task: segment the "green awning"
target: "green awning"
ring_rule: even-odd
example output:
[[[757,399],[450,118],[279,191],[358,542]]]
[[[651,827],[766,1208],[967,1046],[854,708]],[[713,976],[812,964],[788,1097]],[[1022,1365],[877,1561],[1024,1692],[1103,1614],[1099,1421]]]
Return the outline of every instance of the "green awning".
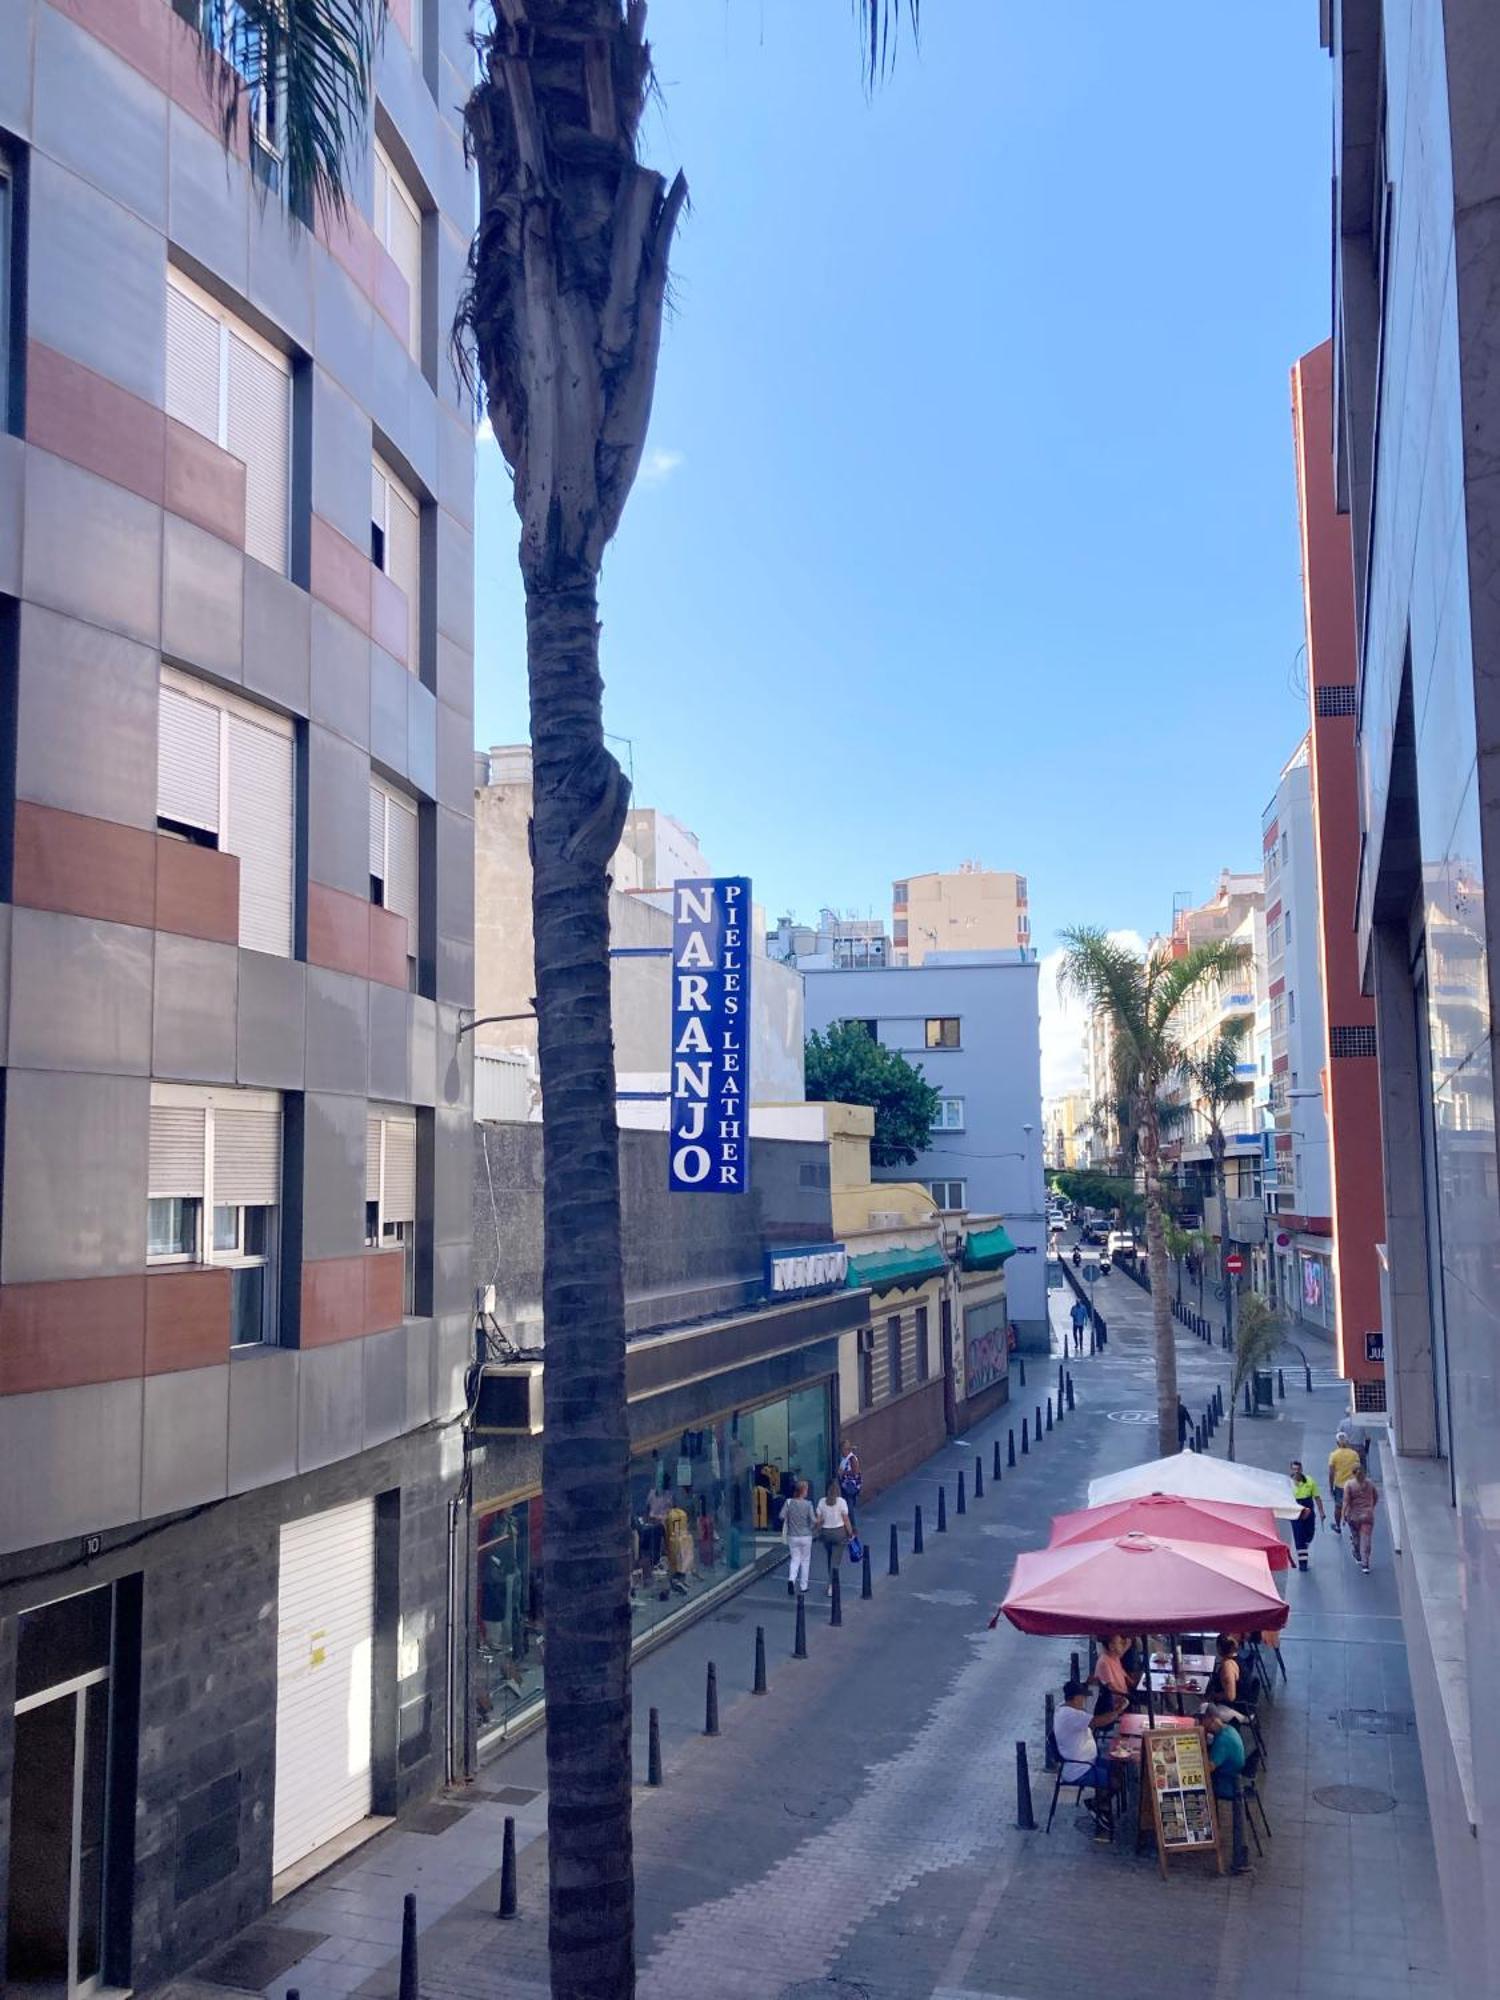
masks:
[[[943,1274],[947,1267],[943,1253],[935,1245],[929,1249],[887,1251],[850,1259],[847,1282],[852,1287],[868,1286],[877,1292],[918,1288],[931,1277]]]
[[[1016,1254],[1016,1247],[1003,1225],[989,1229],[975,1232],[967,1239],[963,1259],[963,1269],[971,1271],[993,1270],[1001,1268],[1009,1257]]]

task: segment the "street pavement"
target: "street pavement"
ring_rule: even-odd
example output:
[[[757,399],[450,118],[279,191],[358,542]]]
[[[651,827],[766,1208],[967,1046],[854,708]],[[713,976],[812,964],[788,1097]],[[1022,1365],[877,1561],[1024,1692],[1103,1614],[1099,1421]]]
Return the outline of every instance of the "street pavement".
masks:
[[[862,1603],[852,1568],[840,1629],[830,1629],[820,1579],[808,1600],[809,1660],[792,1660],[793,1607],[780,1578],[763,1579],[638,1665],[635,1676],[637,1774],[645,1779],[647,1707],[661,1711],[666,1782],[638,1790],[635,1820],[639,1993],[653,2000],[1040,2000],[1066,1988],[1212,2000],[1279,1999],[1357,1989],[1364,2000],[1446,2000],[1451,1993],[1389,1544],[1377,1533],[1374,1575],[1360,1575],[1342,1543],[1321,1533],[1310,1573],[1284,1579],[1294,1610],[1282,1645],[1289,1673],[1263,1723],[1270,1758],[1262,1787],[1273,1835],[1248,1875],[1217,1877],[1206,1858],[1177,1862],[1164,1882],[1152,1855],[1095,1845],[1080,1814],[1063,1804],[1050,1836],[1016,1829],[1016,1741],[1026,1741],[1039,1827],[1053,1788],[1042,1767],[1044,1695],[1066,1676],[1070,1642],[986,1627],[1019,1549],[1044,1544],[1051,1514],[1085,1504],[1089,1478],[1156,1454],[1149,1297],[1120,1273],[1097,1288],[1111,1334],[1106,1354],[1071,1359],[1077,1406],[994,1486],[990,1452],[1056,1389],[1056,1362],[1029,1361],[1025,1389],[1013,1364],[1011,1405],[863,1510],[860,1524],[876,1555],[873,1601]],[[541,2000],[546,1993],[544,1756],[538,1735],[487,1764],[477,1784],[380,1837],[279,1905],[248,1942],[293,1932],[299,1960],[257,1991],[272,1999],[396,1994],[401,1895],[417,1892],[425,2000]],[[1238,1424],[1240,1459],[1281,1468],[1294,1455],[1322,1469],[1344,1404],[1325,1361],[1310,1395],[1291,1379],[1273,1417]],[[1182,1394],[1196,1417],[1226,1374],[1226,1356],[1178,1329]],[[495,1918],[504,1815],[517,1818],[521,1915],[512,1923]],[[705,1669],[716,1663],[722,1734],[702,1735]],[[751,1694],[755,1625],[766,1628],[770,1692]],[[170,1988],[175,2000],[224,1995],[200,1977]],[[885,1575],[890,1522],[899,1526],[901,1576]],[[1058,1352],[1071,1293],[1051,1293]],[[925,1553],[911,1552],[913,1507],[924,1513]],[[974,1455],[983,1456],[986,1493],[972,1497]],[[948,1533],[936,1533],[938,1486],[946,1489]],[[955,1513],[958,1470],[969,1482],[967,1514]]]

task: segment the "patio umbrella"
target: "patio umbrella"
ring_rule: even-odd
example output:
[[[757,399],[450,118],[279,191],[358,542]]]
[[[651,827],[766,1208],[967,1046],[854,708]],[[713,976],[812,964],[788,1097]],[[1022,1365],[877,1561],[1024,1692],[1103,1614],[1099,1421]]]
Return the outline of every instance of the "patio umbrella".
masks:
[[[1115,1501],[1053,1517],[1050,1547],[1112,1539],[1133,1531],[1185,1543],[1203,1543],[1263,1552],[1272,1571],[1291,1567],[1292,1553],[1277,1533],[1271,1509],[1169,1494],[1156,1493]]]
[[[1132,1533],[1108,1541],[1082,1542],[1019,1554],[1000,1612],[1019,1630],[1032,1634],[1077,1635],[1116,1632],[1139,1635],[1187,1630],[1250,1631],[1280,1628],[1289,1616],[1289,1607],[1278,1593],[1263,1553],[1200,1543],[1185,1543]]]
[[[1295,1519],[1300,1511],[1289,1476],[1186,1451],[1091,1480],[1088,1495],[1090,1508],[1118,1500],[1160,1493],[1269,1508],[1278,1518]]]

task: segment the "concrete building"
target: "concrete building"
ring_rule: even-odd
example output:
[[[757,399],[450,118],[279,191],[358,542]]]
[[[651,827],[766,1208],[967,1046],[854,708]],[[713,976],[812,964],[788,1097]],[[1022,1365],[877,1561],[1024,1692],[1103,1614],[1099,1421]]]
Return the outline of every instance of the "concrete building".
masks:
[[[811,970],[804,972],[808,1029],[825,1030],[836,1021],[861,1020],[878,1040],[912,1060],[940,1093],[939,1114],[928,1144],[913,1167],[874,1167],[875,1180],[915,1180],[926,1184],[940,1210],[1003,1217],[1019,1253],[1007,1269],[1010,1317],[1024,1343],[1046,1343],[1044,1174],[1040,1074],[1039,970],[1034,953],[1016,951],[932,954],[922,966],[863,971]]]
[[[1092,1100],[1086,1090],[1078,1090],[1049,1101],[1046,1108],[1047,1165],[1055,1169],[1077,1169],[1089,1166],[1088,1152],[1093,1118]]]
[[[1264,921],[1256,898],[1245,897],[1240,902],[1238,920],[1223,936],[1245,952],[1245,964],[1228,978],[1207,982],[1187,998],[1175,1019],[1178,1037],[1187,1054],[1201,1060],[1224,1034],[1239,1030],[1237,1074],[1246,1096],[1221,1108],[1219,1123],[1226,1140],[1225,1189],[1229,1201],[1258,1198],[1260,1190],[1261,1140],[1252,1096],[1257,1063],[1254,1029],[1257,967],[1264,950]],[[1168,1081],[1163,1097],[1175,1114],[1167,1122],[1162,1157],[1173,1162],[1190,1210],[1201,1213],[1206,1228],[1216,1235],[1219,1227],[1215,1170],[1210,1143],[1210,1119],[1203,1101],[1187,1078],[1179,1075]]]
[[[1085,1047],[1086,1088],[1091,1111],[1084,1141],[1084,1157],[1078,1164],[1097,1171],[1120,1172],[1122,1147],[1113,1074],[1114,1022],[1109,1010],[1095,1006],[1089,1010]]]
[[[1332,455],[1333,347],[1329,341],[1297,362],[1291,375],[1310,710],[1310,775],[1318,875],[1320,976],[1324,1005],[1323,1099],[1330,1142],[1330,1193],[1334,1239],[1334,1302],[1339,1371],[1350,1382],[1356,1410],[1379,1410],[1386,1406],[1379,1248],[1384,1239],[1380,1105],[1374,1003],[1362,990],[1354,912],[1359,879],[1360,841],[1355,706],[1357,664],[1349,516],[1336,507]]]
[[[815,925],[799,924],[792,916],[783,916],[775,929],[766,934],[766,956],[782,962],[821,969],[876,969],[893,961],[889,940],[882,920],[841,914],[824,906]]]
[[[471,1350],[469,1062],[459,1018],[472,999],[472,412],[445,358],[473,209],[458,112],[473,67],[462,0],[427,0],[416,48],[398,7],[378,53],[376,128],[357,152],[349,219],[311,232],[264,194],[280,173],[273,119],[240,124],[227,157],[196,34],[166,0],[7,0],[0,24],[0,661],[6,751],[0,805],[0,1061],[5,1065],[0,1324],[0,1984],[11,1997],[153,1987],[267,1909],[274,1887],[443,1783],[448,1757],[449,1507],[459,1468],[453,1430]]]
[[[1026,877],[1016,874],[989,870],[970,860],[953,872],[912,876],[893,883],[891,936],[894,963],[918,967],[934,952],[1028,950],[1031,941]]]
[[[1396,1451],[1383,1456],[1416,1708],[1456,1990],[1487,1991],[1500,1958],[1500,1726],[1487,1695],[1500,1634],[1500,1550],[1492,1529],[1500,1475],[1499,1199],[1492,1036],[1500,902],[1487,894],[1500,820],[1500,685],[1492,669],[1500,644],[1500,406],[1495,399],[1494,310],[1500,255],[1493,224],[1500,184],[1493,103],[1500,83],[1500,12],[1454,0],[1343,0],[1324,11],[1334,87],[1335,326],[1331,452],[1337,501],[1352,521],[1358,669],[1352,693],[1358,740],[1362,848],[1354,917],[1364,984],[1374,994],[1385,1147],[1385,1373]]]

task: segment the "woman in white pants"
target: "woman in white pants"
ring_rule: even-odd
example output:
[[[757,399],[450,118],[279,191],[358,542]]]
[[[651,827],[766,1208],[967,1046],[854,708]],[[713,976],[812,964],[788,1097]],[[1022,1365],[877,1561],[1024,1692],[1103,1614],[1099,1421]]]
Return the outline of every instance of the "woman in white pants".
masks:
[[[808,1485],[807,1480],[798,1480],[793,1497],[785,1502],[783,1509],[782,1532],[789,1549],[788,1593],[806,1593],[810,1579],[811,1558],[815,1523],[815,1512],[807,1497]]]

